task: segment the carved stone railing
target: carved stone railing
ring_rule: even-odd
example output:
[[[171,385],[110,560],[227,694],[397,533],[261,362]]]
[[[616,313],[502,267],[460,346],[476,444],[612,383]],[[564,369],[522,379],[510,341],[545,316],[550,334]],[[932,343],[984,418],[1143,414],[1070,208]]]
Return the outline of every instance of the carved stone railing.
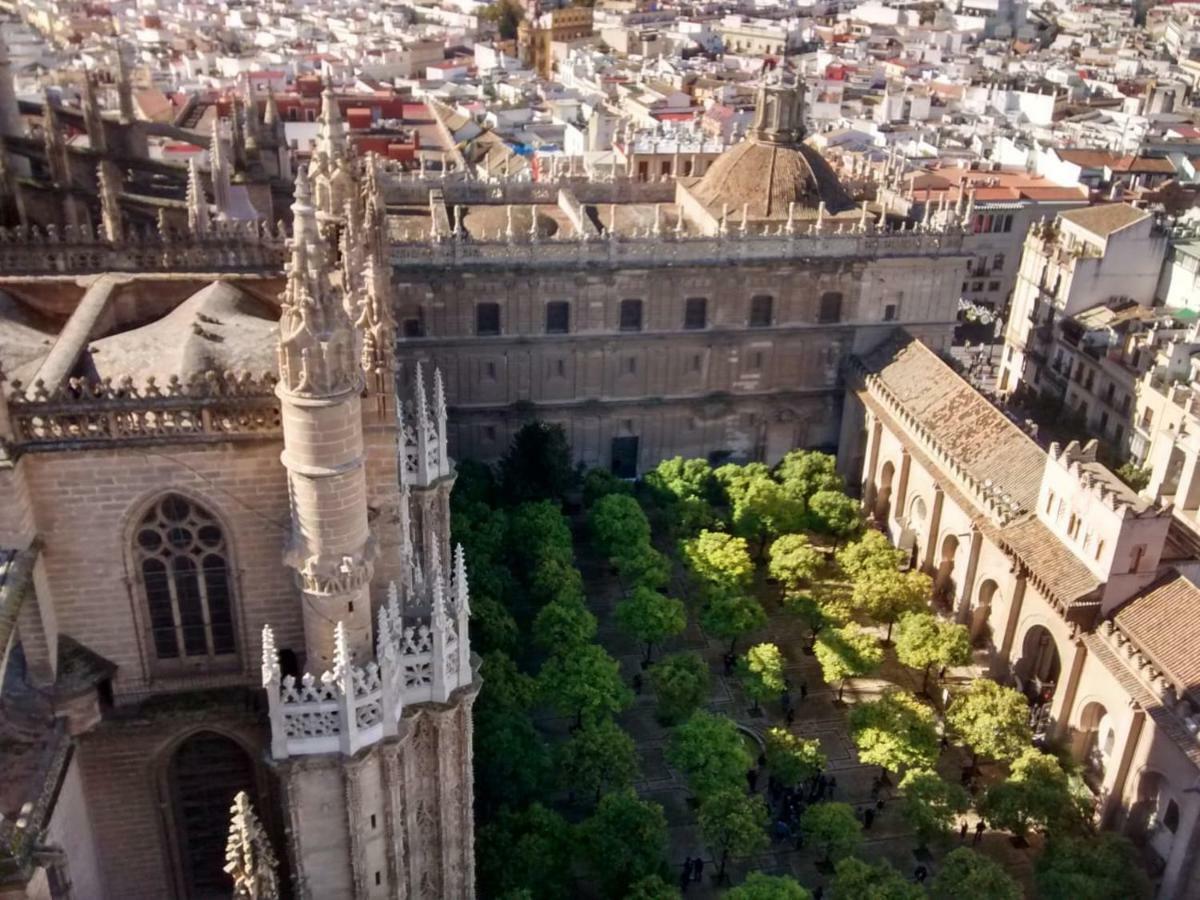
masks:
[[[259,222],[214,223],[212,233],[200,236],[155,229],[132,233],[123,242],[111,243],[96,235],[89,225],[60,229],[53,227],[0,229],[0,274],[7,276],[165,271],[170,272],[282,272],[286,256],[286,236],[281,224],[275,227]]]
[[[446,703],[454,691],[471,683],[473,677],[468,632],[469,602],[463,550],[457,547],[448,595],[442,575],[426,580],[418,570],[413,577],[414,596],[428,603],[431,613],[419,617],[402,613],[396,584],[389,586],[389,599],[379,610],[375,659],[359,666],[351,660],[342,623],[336,624],[333,668],[318,677],[308,674],[282,677],[271,627],[263,628],[263,684],[268,696],[272,736],[272,754],[277,760],[291,756],[330,753],[351,754],[384,738],[395,735],[406,704]],[[435,558],[431,569],[440,570]]]
[[[963,232],[956,227],[942,230],[862,231],[854,223],[841,222],[839,231],[829,222],[818,232],[813,226],[797,224],[794,233],[748,234],[731,233],[713,238],[646,233],[633,237],[590,239],[489,240],[449,239],[438,242],[399,241],[392,244],[392,264],[398,268],[488,267],[637,266],[654,267],[815,258],[864,258],[963,255]]]
[[[14,450],[41,450],[83,445],[102,445],[158,440],[206,442],[273,437],[281,434],[279,403],[274,392],[276,376],[209,372],[196,374],[186,384],[173,375],[166,385],[159,386],[151,375],[139,389],[128,376],[115,383],[110,379],[92,383],[74,379],[52,390],[38,381],[29,390],[15,380],[4,398]]]

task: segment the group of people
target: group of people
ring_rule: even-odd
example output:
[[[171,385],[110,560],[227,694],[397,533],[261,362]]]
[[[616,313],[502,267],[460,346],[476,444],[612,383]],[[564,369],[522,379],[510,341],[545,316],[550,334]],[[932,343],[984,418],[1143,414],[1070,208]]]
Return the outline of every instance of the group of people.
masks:
[[[689,856],[685,859],[680,876],[679,884],[681,892],[686,893],[691,883],[702,881],[704,866],[704,860],[700,857],[693,858]]]

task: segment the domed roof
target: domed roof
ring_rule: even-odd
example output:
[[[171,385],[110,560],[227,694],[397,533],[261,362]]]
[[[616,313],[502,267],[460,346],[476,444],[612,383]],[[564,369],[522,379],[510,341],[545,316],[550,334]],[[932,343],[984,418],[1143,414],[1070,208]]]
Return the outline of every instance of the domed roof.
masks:
[[[744,207],[750,219],[779,219],[788,217],[790,203],[796,203],[797,211],[816,210],[823,200],[828,213],[833,214],[852,208],[854,204],[829,164],[815,149],[803,144],[803,84],[798,79],[793,86],[763,83],[759,88],[754,122],[745,140],[721,154],[690,192],[715,215],[727,206],[730,217],[737,221]]]

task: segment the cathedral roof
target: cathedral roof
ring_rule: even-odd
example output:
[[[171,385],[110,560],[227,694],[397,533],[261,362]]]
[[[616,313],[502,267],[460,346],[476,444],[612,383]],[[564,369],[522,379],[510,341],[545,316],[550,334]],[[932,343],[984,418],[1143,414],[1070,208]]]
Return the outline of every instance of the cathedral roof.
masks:
[[[829,164],[817,150],[803,143],[803,83],[791,85],[779,81],[764,84],[759,88],[754,122],[746,138],[716,159],[700,181],[689,190],[710,212],[719,215],[726,207],[731,218],[737,222],[744,208],[750,219],[786,219],[794,202],[798,214],[816,210],[823,201],[829,214],[834,214],[852,208],[854,204]]]
[[[186,381],[192,373],[210,371],[248,371],[257,376],[277,369],[276,347],[279,311],[225,282],[215,282],[194,294],[162,318],[140,327],[93,341],[89,347],[90,360],[96,377],[153,376],[162,384],[173,374]]]
[[[829,213],[834,214],[853,207],[854,203],[840,183],[830,164],[814,149],[802,143],[767,143],[751,135],[716,159],[698,184],[691,188],[691,193],[711,211],[718,212],[725,206],[732,221],[739,221],[744,205],[750,219],[787,219],[790,203],[795,202],[797,215],[806,210],[815,211],[823,200]]]

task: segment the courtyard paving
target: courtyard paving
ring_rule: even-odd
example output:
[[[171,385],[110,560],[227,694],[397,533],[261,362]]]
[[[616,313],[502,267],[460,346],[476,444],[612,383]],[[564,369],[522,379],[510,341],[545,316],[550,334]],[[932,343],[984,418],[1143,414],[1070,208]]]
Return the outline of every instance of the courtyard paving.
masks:
[[[892,685],[918,693],[921,680],[897,662],[891,650],[876,677],[849,680],[842,705],[836,702],[836,690],[824,684],[816,658],[804,652],[807,635],[803,626],[769,597],[764,602],[769,622],[763,630],[739,641],[739,651],[764,640],[777,644],[784,655],[796,714],[791,730],[798,735],[819,740],[829,761],[828,772],[837,777],[836,799],[861,808],[874,802],[870,791],[878,769],[861,764],[848,733],[847,706],[873,698]],[[687,897],[718,897],[713,856],[700,834],[684,778],[665,761],[669,730],[656,721],[654,693],[648,684],[618,721],[636,740],[641,762],[641,779],[635,784],[640,796],[663,805],[670,829],[670,859],[676,880],[686,857],[702,856],[706,861],[704,884],[692,884]],[[695,651],[706,657],[713,677],[713,689],[707,708],[731,718],[756,736],[775,726],[788,727],[780,703],[768,703],[756,716],[736,677],[724,675],[722,659],[728,643],[707,636],[696,622],[697,604],[689,595],[686,575],[677,567],[671,592],[689,604],[689,624],[685,632],[655,650],[655,659],[672,652]],[[577,560],[584,579],[590,606],[599,621],[598,639],[619,662],[628,684],[640,670],[643,647],[619,630],[614,613],[624,589],[605,561],[594,558],[584,541],[577,542]],[[888,859],[902,874],[910,875],[919,861],[912,854],[917,843],[901,817],[891,789],[884,788],[885,806],[865,835],[860,855],[869,860]],[[817,854],[810,849],[796,849],[793,842],[773,842],[763,854],[729,862],[730,883],[738,884],[750,870],[792,875],[811,889],[827,883],[830,876],[816,868]],[[1003,863],[1028,888],[1032,880],[1031,852],[1013,848],[1006,834],[986,834],[979,849]],[[952,747],[943,753],[938,768],[944,777],[957,782],[967,758],[959,749]],[[967,682],[983,669],[977,665],[948,673],[946,687]],[[943,853],[959,845],[956,834],[949,845],[925,862],[932,876]],[[799,701],[799,685],[808,684],[807,700]],[[970,812],[966,817],[972,830],[977,819]],[[758,789],[765,792],[765,776],[759,780]]]

